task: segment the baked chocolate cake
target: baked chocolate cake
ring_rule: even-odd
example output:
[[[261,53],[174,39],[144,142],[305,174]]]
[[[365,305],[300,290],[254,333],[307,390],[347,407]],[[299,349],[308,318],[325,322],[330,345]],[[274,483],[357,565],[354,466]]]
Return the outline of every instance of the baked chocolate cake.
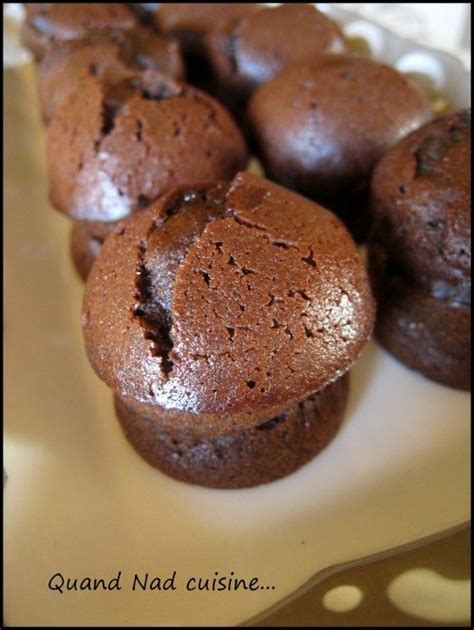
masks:
[[[83,323],[87,352],[94,369],[131,411],[156,417],[162,427],[208,437],[238,433],[283,413],[288,407],[330,384],[350,368],[370,335],[374,314],[366,272],[354,243],[342,224],[331,212],[258,176],[241,173],[229,184],[185,185],[121,224],[107,238],[88,279],[84,300]]]
[[[256,90],[249,103],[248,117],[267,175],[271,178],[326,205],[340,216],[360,241],[365,237],[368,224],[368,184],[374,165],[388,149],[404,136],[431,118],[431,108],[427,97],[404,76],[392,68],[363,57],[332,56],[327,56],[327,62],[306,62],[290,67]]]
[[[235,17],[226,21],[218,28],[213,29],[206,37],[206,49],[213,71],[216,75],[222,92],[230,93],[238,102],[245,102],[254,89],[270,80],[283,69],[295,63],[307,60],[314,61],[322,54],[331,53],[343,53],[346,49],[344,38],[339,26],[310,4],[291,3],[273,7],[266,7],[257,12]]]
[[[62,42],[82,38],[92,31],[106,28],[121,29],[127,30],[136,28],[138,22],[133,13],[125,4],[111,3],[25,3],[26,18],[22,28],[22,37],[23,43],[32,53],[38,62],[46,53]]]
[[[347,372],[358,356],[370,334],[375,313],[366,273],[355,245],[342,224],[332,213],[300,196],[253,174],[239,173],[230,184],[223,182],[182,185],[144,210],[119,223],[106,240],[87,280],[83,306],[83,327],[87,353],[96,372],[114,392],[118,417],[130,442],[146,460],[169,475],[188,482],[215,487],[245,487],[274,480],[296,470],[329,443],[341,421],[347,398]]]
[[[379,163],[375,169],[371,187],[372,209],[374,220],[374,237],[383,242],[389,258],[399,265],[410,282],[440,299],[449,299],[470,305],[471,282],[471,115],[469,110],[462,110],[439,118],[408,136],[389,151]]]
[[[149,29],[138,27],[132,30],[118,30],[102,29],[88,34],[82,39],[63,42],[45,54],[38,68],[38,88],[44,119],[48,122],[60,104],[77,89],[79,83],[84,76],[94,76],[104,80],[139,69],[155,70],[178,80],[184,79],[184,65],[178,41],[161,38]]]
[[[78,88],[56,112],[48,128],[48,147],[50,196],[53,206],[77,220],[115,221],[145,206],[178,183],[207,179],[227,179],[246,166],[248,156],[242,135],[228,112],[209,96],[187,85],[178,83],[158,73],[146,70],[112,81],[90,76],[84,77]]]
[[[470,389],[470,338],[471,242],[470,111],[465,110],[445,115],[425,125],[402,140],[385,155],[375,169],[371,185],[373,226],[369,244],[371,277],[378,304],[376,335],[381,344],[404,363],[431,379],[459,389]]]
[[[370,272],[374,293],[377,303],[377,319],[375,331],[376,337],[383,347],[410,368],[437,382],[459,389],[469,390],[471,366],[470,335],[471,309],[469,305],[447,299],[438,299],[431,294],[416,287],[407,280],[401,269],[390,260],[382,247],[372,242],[370,249]]]

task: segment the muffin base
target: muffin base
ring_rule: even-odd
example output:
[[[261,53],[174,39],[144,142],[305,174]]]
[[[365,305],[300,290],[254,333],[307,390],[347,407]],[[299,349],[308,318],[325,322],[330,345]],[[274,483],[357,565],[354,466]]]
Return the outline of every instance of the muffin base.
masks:
[[[156,420],[136,412],[128,407],[119,396],[115,396],[115,409],[125,435],[131,444],[146,461],[171,477],[192,484],[216,488],[245,488],[267,483],[290,474],[309,461],[331,441],[342,421],[348,397],[349,387],[349,377],[347,373],[332,384],[301,402],[292,404],[286,412],[257,426],[234,435],[211,438],[197,437],[189,432],[165,430]]]
[[[377,317],[375,329],[375,337],[382,346],[408,367],[421,373],[430,379],[457,389],[470,390],[470,306],[443,300],[438,300],[431,295],[409,285],[399,272],[391,267],[382,247],[371,244],[369,258],[369,270],[377,305]]]

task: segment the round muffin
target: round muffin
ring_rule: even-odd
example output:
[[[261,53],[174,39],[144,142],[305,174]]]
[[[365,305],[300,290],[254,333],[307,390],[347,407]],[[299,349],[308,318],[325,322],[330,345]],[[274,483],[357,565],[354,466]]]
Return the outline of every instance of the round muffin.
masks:
[[[343,53],[346,48],[344,38],[339,26],[310,4],[300,4],[296,3],[265,8],[245,16],[238,16],[224,23],[219,29],[215,29],[206,36],[206,48],[213,70],[217,77],[222,91],[229,92],[239,101],[245,101],[256,87],[267,82],[287,66],[306,60],[314,61],[320,54],[331,53]]]
[[[184,65],[178,41],[161,38],[150,30],[140,27],[129,31],[104,29],[92,32],[82,39],[64,42],[45,54],[38,67],[38,81],[39,95],[44,118],[47,123],[56,110],[77,88],[84,76],[93,76],[106,80],[119,74],[126,75],[127,70],[155,70],[178,80],[184,79]]]
[[[454,301],[436,299],[428,293],[412,286],[405,278],[402,271],[389,259],[383,247],[372,243],[370,248],[369,269],[377,305],[376,338],[385,348],[407,366],[432,380],[458,389],[469,390],[471,361],[470,344],[470,325],[471,311],[470,307]]]
[[[114,82],[102,80],[93,76],[84,77],[78,88],[57,111],[48,128],[48,146],[50,197],[54,206],[74,219],[96,221],[114,221],[142,208],[177,184],[206,179],[227,179],[246,166],[248,158],[244,139],[232,118],[222,106],[206,94],[152,71],[144,71]]]
[[[284,413],[235,435],[205,438],[178,430],[165,430],[155,418],[138,414],[132,410],[119,398],[115,397],[116,414],[129,441],[143,458],[169,476],[185,482],[215,488],[244,488],[270,482],[290,474],[306,463],[316,455],[331,441],[342,421],[349,390],[349,373],[301,402],[291,404]]]
[[[230,184],[206,184],[181,187],[125,221],[108,236],[88,278],[83,304],[83,326],[88,357],[99,376],[137,414],[155,415],[161,425],[208,437],[241,432],[285,411],[289,404],[302,400],[331,383],[348,370],[359,355],[370,334],[374,317],[374,307],[366,272],[355,245],[342,223],[329,211],[296,194],[253,174],[239,173]]]
[[[92,31],[106,28],[121,29],[135,29],[138,23],[133,13],[125,4],[107,3],[25,3],[26,17],[22,29],[22,42],[32,53],[37,61],[42,59],[45,53],[64,41],[80,39]]]
[[[405,138],[388,152],[377,165],[372,179],[371,194],[374,236],[382,243],[390,259],[400,266],[410,282],[440,299],[447,299],[470,305],[471,279],[471,175],[470,171],[471,153],[471,117],[469,109],[443,116],[425,125]]]
[[[430,119],[432,115],[429,101],[419,88],[393,68],[362,57],[328,55],[326,60],[293,65],[256,90],[249,103],[248,118],[267,176],[326,205],[341,216],[356,237],[364,238],[368,223],[368,184],[374,165],[387,150],[404,136]]]

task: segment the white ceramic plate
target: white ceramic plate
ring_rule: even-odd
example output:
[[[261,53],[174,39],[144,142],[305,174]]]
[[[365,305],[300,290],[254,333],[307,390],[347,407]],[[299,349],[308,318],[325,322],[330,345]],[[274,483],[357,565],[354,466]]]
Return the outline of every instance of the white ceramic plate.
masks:
[[[114,417],[111,394],[95,376],[84,355],[79,321],[82,286],[74,274],[68,255],[69,221],[50,209],[47,202],[44,133],[40,124],[31,65],[9,72],[6,82],[5,261],[5,466],[9,477],[5,489],[5,622],[9,625],[232,625],[244,622],[287,596],[321,571],[424,538],[469,520],[469,395],[434,384],[409,371],[372,343],[352,372],[352,389],[346,419],[335,441],[319,456],[292,476],[259,488],[235,491],[218,491],[189,486],[167,478],[141,460],[126,441]],[[199,592],[185,590],[189,577],[231,576],[242,578],[258,577],[263,590],[228,592]],[[66,578],[114,578],[121,571],[121,591],[52,592],[47,581],[58,571]],[[175,571],[176,591],[131,591],[133,575],[167,578]]]

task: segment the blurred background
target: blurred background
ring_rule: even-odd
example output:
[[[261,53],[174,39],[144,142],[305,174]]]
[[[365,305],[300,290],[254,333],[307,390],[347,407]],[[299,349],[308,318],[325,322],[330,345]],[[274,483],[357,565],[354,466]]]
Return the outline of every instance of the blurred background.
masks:
[[[470,67],[470,50],[471,36],[470,29],[471,7],[470,3],[332,3],[340,8],[346,9],[377,22],[404,37],[408,37],[426,45],[444,49],[461,57],[466,65]],[[22,5],[18,3],[3,3],[4,19],[4,65],[10,65],[28,60],[27,54],[19,49],[16,34],[16,24],[22,17]],[[327,3],[315,3],[322,10]]]
[[[470,3],[354,3],[335,3],[342,8],[359,13],[377,22],[399,34],[419,41],[427,45],[448,50],[470,50],[470,23],[471,7]]]

